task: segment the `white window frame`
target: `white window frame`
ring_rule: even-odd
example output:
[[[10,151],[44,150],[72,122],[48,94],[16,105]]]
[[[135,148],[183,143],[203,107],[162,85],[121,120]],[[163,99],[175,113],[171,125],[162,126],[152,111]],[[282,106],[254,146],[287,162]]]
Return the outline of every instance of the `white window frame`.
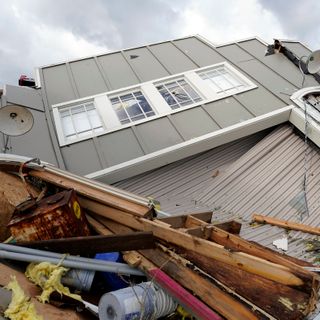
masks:
[[[115,98],[119,98],[118,99],[122,96],[129,94],[133,95],[135,97],[134,93],[139,92],[141,92],[144,97],[148,103],[154,113],[154,115],[148,116],[147,117],[144,111],[139,104],[139,108],[140,106],[142,113],[146,116],[142,119],[138,120],[132,120],[131,116],[126,112],[128,116],[129,121],[130,122],[126,124],[122,124],[118,117],[117,115],[117,117],[121,125],[122,126],[130,124],[135,124],[140,121],[143,120],[143,121],[153,117],[157,115],[157,112],[153,107],[149,100],[150,100],[144,93],[144,91],[137,88],[136,90],[132,90],[118,93],[111,95],[108,94],[108,98],[112,108],[115,113],[117,113],[116,112],[113,107],[111,100],[111,99]]]
[[[320,124],[320,112],[314,107],[307,103],[305,103],[303,98],[308,94],[313,94],[311,93],[320,94],[320,86],[316,86],[314,87],[309,87],[299,90],[293,94],[290,98],[293,102],[299,106],[304,112],[305,110],[305,106],[307,106],[307,110],[308,114],[309,115]]]
[[[200,104],[205,100],[203,96],[199,90],[193,85],[193,81],[188,79],[189,78],[184,75],[168,79],[167,77],[165,81],[158,81],[153,83],[153,84],[156,89],[160,94],[161,97],[169,107],[172,112],[183,109],[192,107]],[[162,96],[158,89],[156,88],[160,85],[165,85],[168,83],[173,82],[177,82],[180,80],[184,80],[198,95],[200,99],[199,101],[193,101],[189,104],[182,107],[178,101],[177,102],[178,107],[174,109],[171,108],[171,107]],[[192,100],[193,100],[191,96],[190,96],[188,92],[186,92],[191,99]],[[169,89],[166,90],[172,95]]]
[[[212,65],[169,76],[120,89],[115,90],[83,98],[52,105],[54,120],[60,146],[63,146],[89,139],[95,136],[99,136],[136,125],[182,111],[215,101],[220,99],[251,90],[258,87],[254,83],[235,68],[226,62],[223,62]],[[104,128],[103,132],[89,134],[85,137],[69,140],[65,139],[64,136],[59,111],[61,109],[85,103],[86,102],[93,102],[102,120]],[[116,96],[134,92],[135,91],[141,91],[155,113],[155,115],[126,124],[121,124],[115,111],[109,99]],[[182,106],[176,109],[172,109],[167,103],[157,89],[156,86],[162,83],[179,80],[184,79],[198,94],[202,100],[186,106]],[[217,94],[199,75],[202,71],[206,71],[215,68],[223,67],[238,78],[244,83],[244,87],[240,89],[230,90],[226,93],[225,92]]]

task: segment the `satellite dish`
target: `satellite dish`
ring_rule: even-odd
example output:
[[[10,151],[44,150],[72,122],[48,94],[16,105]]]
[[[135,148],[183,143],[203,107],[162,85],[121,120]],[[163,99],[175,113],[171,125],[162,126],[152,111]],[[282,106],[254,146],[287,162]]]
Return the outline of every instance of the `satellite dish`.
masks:
[[[320,71],[320,50],[315,50],[317,51],[312,52],[309,56],[306,62],[307,69],[310,74],[314,74]]]
[[[27,109],[23,107],[14,105],[11,105],[0,108],[0,131],[6,135],[11,136],[17,136],[22,135],[30,131],[33,126],[34,121],[32,113]]]

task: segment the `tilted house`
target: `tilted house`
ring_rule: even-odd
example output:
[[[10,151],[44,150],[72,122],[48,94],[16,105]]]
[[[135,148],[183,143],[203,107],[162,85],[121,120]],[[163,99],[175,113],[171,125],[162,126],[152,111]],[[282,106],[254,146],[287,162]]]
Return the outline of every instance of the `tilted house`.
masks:
[[[28,107],[34,117],[34,127],[25,135],[1,139],[0,143],[5,152],[32,157],[38,157],[63,169],[159,200],[162,214],[178,214],[190,212],[215,210],[217,219],[240,219],[243,223],[242,235],[268,246],[284,234],[283,229],[267,226],[252,228],[249,224],[253,212],[303,222],[318,226],[319,190],[318,171],[320,134],[317,93],[320,89],[318,81],[311,75],[303,76],[299,68],[282,53],[266,55],[267,44],[256,38],[216,46],[200,36],[193,36],[47,66],[36,69],[36,89],[6,85],[1,98],[1,107],[12,104]],[[297,57],[308,56],[311,51],[299,42],[282,41],[283,45]],[[307,237],[295,231],[288,252],[301,257],[301,243],[293,240]],[[309,99],[307,121],[304,110],[306,104],[305,99]],[[303,133],[307,127],[309,143],[305,143]]]

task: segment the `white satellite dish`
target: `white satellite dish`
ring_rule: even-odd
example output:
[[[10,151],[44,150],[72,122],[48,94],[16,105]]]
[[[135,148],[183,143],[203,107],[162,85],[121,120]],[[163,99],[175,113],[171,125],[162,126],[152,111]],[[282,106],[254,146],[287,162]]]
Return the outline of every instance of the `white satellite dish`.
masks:
[[[317,50],[313,52],[308,56],[306,63],[307,69],[310,74],[314,74],[320,71],[320,50]]]
[[[33,126],[34,120],[32,113],[27,109],[23,107],[14,105],[11,105],[0,108],[0,131],[8,136],[17,136],[22,135],[30,131]]]

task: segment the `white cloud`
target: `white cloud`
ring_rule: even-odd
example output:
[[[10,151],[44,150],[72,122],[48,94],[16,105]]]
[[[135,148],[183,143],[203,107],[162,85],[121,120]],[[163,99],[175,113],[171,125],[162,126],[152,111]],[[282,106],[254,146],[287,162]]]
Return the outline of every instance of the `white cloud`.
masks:
[[[0,51],[0,84],[8,83],[17,84],[18,79],[21,74],[32,76],[35,67],[45,64],[55,63],[61,61],[104,52],[109,49],[105,46],[101,46],[75,35],[68,29],[59,28],[41,23],[34,19],[29,19],[30,17],[16,5],[5,7],[5,18],[0,21],[0,26],[2,45]]]
[[[230,0],[222,2],[221,0],[122,0],[113,1],[109,0],[95,0],[91,1],[83,0],[12,0],[2,2],[1,7],[0,32],[1,36],[0,59],[0,85],[4,83],[16,83],[20,74],[32,75],[34,67],[123,48],[136,46],[198,33],[217,44],[253,36],[258,36],[270,43],[276,38],[299,38],[304,41],[317,30],[314,23],[318,18],[318,9],[313,12],[312,8],[319,8],[316,0],[310,0],[308,6],[303,5],[296,0],[292,3],[287,1],[263,0]],[[312,20],[304,19],[307,14],[303,10],[311,13]]]
[[[258,1],[254,0],[239,1],[237,0],[230,0],[226,2],[222,2],[218,0],[206,1],[198,1],[194,0],[192,4],[184,10],[184,20],[181,24],[180,34],[191,34],[198,33],[206,37],[214,43],[222,43],[254,36],[258,36],[264,40],[270,42],[276,37],[283,38],[287,36],[283,31],[281,25],[270,11],[264,9]]]

